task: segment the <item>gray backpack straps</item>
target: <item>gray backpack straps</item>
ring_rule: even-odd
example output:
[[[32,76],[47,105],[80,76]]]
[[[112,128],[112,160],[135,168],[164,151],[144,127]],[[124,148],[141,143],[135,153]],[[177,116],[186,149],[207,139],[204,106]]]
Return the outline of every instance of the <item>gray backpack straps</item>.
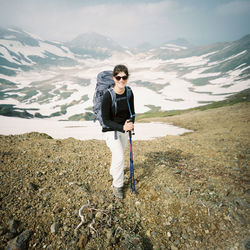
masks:
[[[127,86],[125,86],[126,90],[126,97],[117,98],[115,93],[113,89],[114,88],[109,88],[108,90],[110,93],[112,101],[112,105],[113,115],[115,116],[117,112],[117,102],[118,100],[127,99],[130,115],[131,115],[131,111],[129,103],[129,100],[131,96],[131,92],[132,92],[131,88]]]
[[[132,118],[131,108],[130,107],[129,100],[131,96],[132,91],[130,87],[126,86],[125,85],[126,90],[125,88],[126,93],[126,97],[117,98],[116,95],[116,94],[113,89],[114,88],[109,88],[108,90],[110,94],[112,101],[112,106],[113,114],[113,118],[116,115],[117,111],[117,100],[119,100],[126,99],[127,101],[128,106],[130,114],[130,118]],[[118,139],[117,131],[114,131],[115,135],[114,133],[115,139]]]

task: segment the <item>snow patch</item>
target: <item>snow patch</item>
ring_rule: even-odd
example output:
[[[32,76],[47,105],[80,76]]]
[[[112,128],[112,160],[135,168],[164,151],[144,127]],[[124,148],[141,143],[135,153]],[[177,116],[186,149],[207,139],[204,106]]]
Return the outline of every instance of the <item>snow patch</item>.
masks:
[[[103,134],[100,127],[99,123],[91,121],[83,121],[79,122],[71,121],[59,121],[48,119],[26,119],[10,117],[0,116],[1,127],[0,128],[0,134],[5,135],[11,135],[22,134],[32,132],[36,132],[45,133],[49,135],[55,139],[63,139],[71,137],[80,140],[88,140],[92,139],[103,140]],[[135,135],[133,136],[133,140],[150,140],[155,138],[164,136],[169,135],[179,135],[192,131],[167,124],[154,122],[155,123],[141,123],[135,124]]]

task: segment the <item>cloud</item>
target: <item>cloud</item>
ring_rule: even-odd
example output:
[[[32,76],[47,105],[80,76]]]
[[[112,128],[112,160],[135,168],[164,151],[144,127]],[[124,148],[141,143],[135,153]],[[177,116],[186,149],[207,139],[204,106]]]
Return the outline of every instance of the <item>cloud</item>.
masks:
[[[169,19],[172,13],[178,10],[178,6],[173,0],[161,0],[157,1],[151,0],[144,1],[140,0],[133,0],[119,1],[109,0],[89,1],[81,0],[68,1],[64,0],[44,1],[39,0],[35,1],[28,0],[20,1],[9,0],[4,2],[3,8],[0,12],[0,23],[20,26],[28,30],[48,39],[65,40],[73,39],[78,34],[86,32],[93,31],[107,35],[126,43],[137,43],[143,40],[156,37],[162,28],[170,26]]]
[[[236,15],[245,14],[245,13],[249,14],[250,10],[250,1],[230,1],[230,2],[222,4],[217,8],[217,13],[223,15],[227,16],[230,15]]]
[[[124,44],[133,44],[156,37],[160,34],[167,34],[165,29],[171,30],[169,18],[172,14],[178,10],[178,6],[172,1],[161,1],[145,3],[135,2],[132,4],[126,4],[117,1],[117,3],[109,4],[87,5],[82,5],[77,8],[61,6],[56,6],[52,3],[47,5],[48,6],[43,5],[39,8],[39,12],[35,11],[31,12],[32,23],[36,25],[41,32],[45,35],[57,39],[63,38],[65,40],[73,39],[77,34],[92,31],[107,35]]]
[[[224,0],[222,1],[212,0],[207,1],[195,0],[93,0],[28,0],[0,0],[0,25],[16,25],[31,33],[36,34],[45,39],[52,40],[68,41],[85,32],[97,32],[112,38],[122,45],[134,46],[140,43],[147,42],[158,44],[181,37],[185,37],[192,42],[196,40],[199,43],[206,43],[216,39],[217,41],[229,34],[246,35],[249,31],[249,26],[244,25],[249,18],[250,6],[250,1],[242,0]]]
[[[130,5],[122,3],[118,3],[110,5],[101,5],[84,7],[77,13],[74,15],[79,17],[78,20],[82,19],[82,23],[89,24],[92,26],[83,28],[85,29],[89,28],[97,32],[113,37],[113,38],[126,43],[132,43],[136,40],[136,43],[143,42],[146,40],[154,40],[154,38],[159,39],[159,36],[167,36],[168,33],[174,33],[173,25],[170,21],[171,17],[173,18],[176,14],[183,9],[173,1],[161,1],[157,2],[144,3],[136,2]]]

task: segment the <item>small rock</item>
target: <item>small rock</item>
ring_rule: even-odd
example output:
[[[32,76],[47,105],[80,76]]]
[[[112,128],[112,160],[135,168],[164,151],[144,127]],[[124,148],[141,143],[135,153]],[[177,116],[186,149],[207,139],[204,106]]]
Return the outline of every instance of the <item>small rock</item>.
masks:
[[[245,245],[245,249],[248,250],[250,250],[250,240],[248,240]]]
[[[164,190],[164,192],[170,194],[174,194],[175,193],[172,189],[168,188],[165,187]]]
[[[110,204],[107,209],[110,210],[114,209],[113,208],[113,205],[111,204]]]
[[[59,227],[59,223],[56,223],[56,222],[52,224],[51,227],[51,233],[55,234],[58,233]]]
[[[188,239],[188,235],[184,233],[183,232],[182,237],[183,239],[187,240]]]
[[[103,214],[99,211],[98,211],[95,216],[96,219],[99,220],[97,219],[102,219],[103,218]]]
[[[171,246],[171,250],[178,250],[178,248],[172,244]]]
[[[4,236],[4,238],[8,241],[15,238],[17,235],[16,233],[12,233],[7,231]]]
[[[178,169],[174,171],[174,174],[181,174],[182,172],[182,170]]]
[[[15,238],[9,242],[7,249],[10,250],[24,250],[28,249],[28,243],[33,233],[31,230],[25,230],[19,235]]]
[[[14,219],[11,219],[8,223],[10,232],[16,234],[17,232],[18,227],[20,223],[20,222]]]
[[[62,237],[65,237],[68,233],[66,231],[62,231],[61,233]]]
[[[80,249],[85,249],[86,244],[87,246],[88,240],[88,236],[86,233],[82,235],[78,242],[78,244],[77,244]]]
[[[174,245],[179,245],[180,243],[179,239],[177,239],[174,241]]]
[[[5,228],[1,226],[0,227],[0,236],[1,236],[8,232],[7,228]]]
[[[121,201],[117,201],[117,208],[122,208],[123,206],[122,202]]]
[[[239,197],[238,196],[235,200],[235,203],[240,206],[243,207],[245,207],[250,208],[250,204],[241,198]]]
[[[31,182],[30,184],[29,182],[29,188],[34,191],[36,191],[40,188],[39,187],[38,185]]]
[[[107,230],[106,233],[106,237],[108,242],[109,242],[112,236],[112,230]]]
[[[151,237],[151,231],[149,230],[146,231],[146,236],[149,237]]]
[[[44,174],[41,172],[37,171],[36,173],[37,177],[40,177]]]
[[[136,201],[135,204],[136,207],[140,206],[141,203],[138,201]]]
[[[91,212],[87,213],[87,214],[86,218],[90,220],[92,220],[94,217],[92,212]]]

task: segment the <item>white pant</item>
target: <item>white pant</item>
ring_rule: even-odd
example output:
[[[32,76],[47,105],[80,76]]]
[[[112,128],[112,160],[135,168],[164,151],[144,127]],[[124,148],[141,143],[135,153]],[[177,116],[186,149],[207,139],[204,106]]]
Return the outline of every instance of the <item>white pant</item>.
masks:
[[[107,146],[110,148],[112,155],[112,159],[110,169],[110,174],[113,178],[113,186],[116,187],[121,187],[123,186],[124,176],[124,152],[128,142],[128,133],[124,133],[117,131],[117,137],[118,137],[115,141],[114,135],[114,131],[109,131],[111,132],[104,132],[104,137],[106,141]]]

